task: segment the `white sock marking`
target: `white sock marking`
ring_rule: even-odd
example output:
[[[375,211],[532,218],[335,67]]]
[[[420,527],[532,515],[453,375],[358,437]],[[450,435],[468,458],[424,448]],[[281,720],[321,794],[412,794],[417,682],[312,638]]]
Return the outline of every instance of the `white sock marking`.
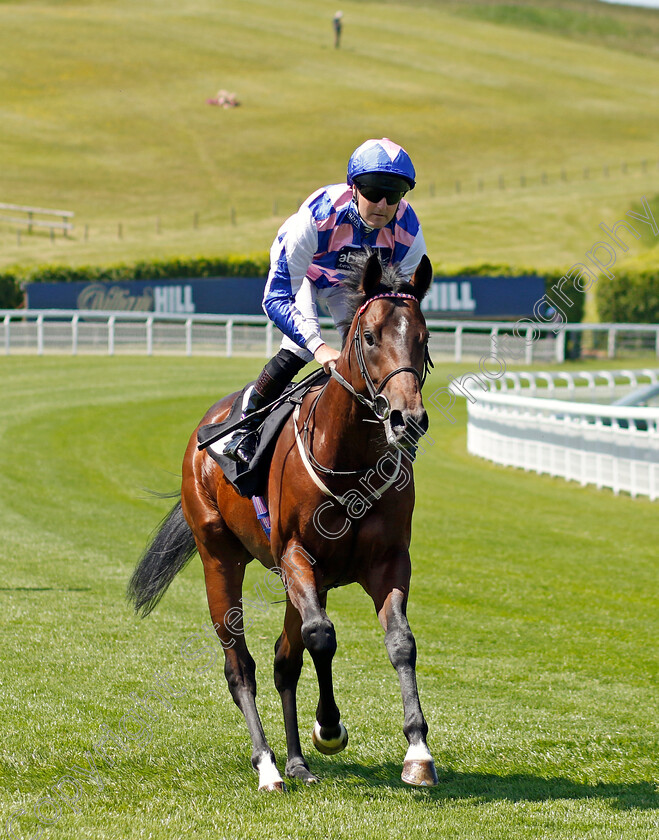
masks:
[[[418,744],[410,745],[405,756],[405,761],[419,760],[421,761],[428,760],[433,761],[432,757],[425,743],[419,742]]]
[[[265,755],[258,764],[259,778],[259,788],[265,787],[283,781],[275,764],[269,755]]]

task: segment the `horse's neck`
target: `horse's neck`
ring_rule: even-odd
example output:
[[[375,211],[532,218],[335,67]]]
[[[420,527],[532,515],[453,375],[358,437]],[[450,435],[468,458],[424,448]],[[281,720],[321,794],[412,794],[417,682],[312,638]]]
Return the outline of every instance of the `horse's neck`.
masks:
[[[336,380],[331,379],[327,384],[315,407],[311,428],[314,456],[326,467],[339,470],[360,469],[376,462],[383,443],[383,431],[380,423],[369,422],[376,418],[366,409]]]

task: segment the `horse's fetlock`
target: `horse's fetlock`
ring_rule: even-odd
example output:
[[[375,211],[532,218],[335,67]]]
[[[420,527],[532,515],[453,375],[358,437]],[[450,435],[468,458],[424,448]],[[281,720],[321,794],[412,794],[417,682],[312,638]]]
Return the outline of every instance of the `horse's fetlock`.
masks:
[[[428,733],[428,725],[420,709],[418,713],[412,713],[406,721],[403,728],[403,732],[409,743],[416,743],[420,741],[425,744]]]

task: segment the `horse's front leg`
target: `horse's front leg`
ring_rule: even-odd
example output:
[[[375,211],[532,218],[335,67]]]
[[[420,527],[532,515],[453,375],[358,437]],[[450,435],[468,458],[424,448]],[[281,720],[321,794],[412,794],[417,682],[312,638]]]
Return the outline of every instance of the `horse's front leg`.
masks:
[[[428,728],[420,703],[416,678],[416,642],[407,619],[406,612],[410,575],[410,560],[408,551],[402,551],[393,558],[371,568],[364,583],[364,588],[372,597],[379,620],[385,632],[385,643],[389,658],[398,675],[401,688],[404,711],[404,732],[409,744],[405,759],[401,778],[408,784],[420,786],[432,786],[438,783],[436,769],[426,741]]]
[[[282,575],[290,602],[297,611],[300,618],[299,632],[302,643],[312,657],[317,675],[319,690],[319,701],[317,706],[316,721],[312,734],[313,745],[321,752],[328,755],[340,752],[347,745],[348,733],[340,718],[340,713],[335,701],[332,676],[332,661],[337,647],[335,629],[325,610],[326,594],[319,595],[315,572],[315,559],[298,543],[289,543],[282,557],[281,566]],[[287,734],[290,723],[292,729],[292,711],[287,722]],[[285,717],[287,712],[285,705],[284,710]]]

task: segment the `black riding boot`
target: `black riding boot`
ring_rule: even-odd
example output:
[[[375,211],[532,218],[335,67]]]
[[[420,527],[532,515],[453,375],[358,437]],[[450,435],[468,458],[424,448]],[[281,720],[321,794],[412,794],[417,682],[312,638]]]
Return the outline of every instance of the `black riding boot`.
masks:
[[[249,464],[254,456],[259,442],[259,427],[265,418],[261,415],[254,417],[253,413],[277,397],[265,397],[257,391],[255,385],[252,390],[242,414],[243,424],[233,435],[223,450],[225,456],[231,460]]]
[[[283,392],[292,379],[307,362],[289,350],[281,350],[266,365],[255,384],[243,412],[244,423],[233,435],[223,450],[224,455],[232,460],[249,464],[254,456],[259,442],[259,428],[265,418],[260,416],[254,417],[249,415],[277,399]]]

